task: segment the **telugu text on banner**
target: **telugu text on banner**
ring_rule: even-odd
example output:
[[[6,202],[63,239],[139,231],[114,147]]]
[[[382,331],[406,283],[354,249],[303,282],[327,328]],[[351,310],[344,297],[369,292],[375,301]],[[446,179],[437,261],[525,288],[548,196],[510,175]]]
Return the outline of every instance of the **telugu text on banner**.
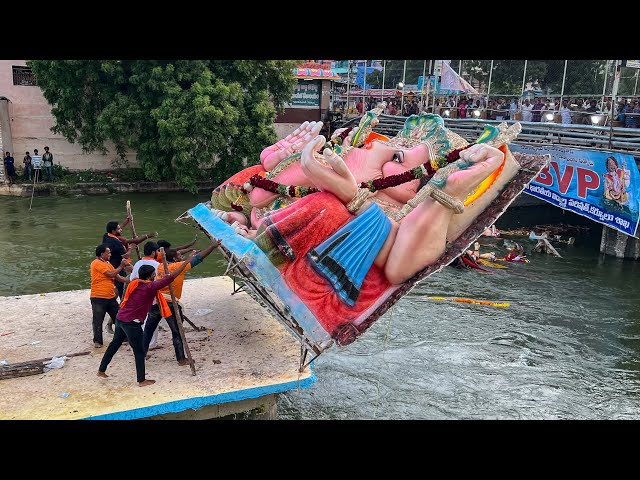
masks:
[[[640,194],[640,175],[633,156],[612,152],[583,150],[555,145],[521,145],[511,144],[510,149],[516,152],[551,155],[550,164],[525,188],[524,192],[564,209],[586,217],[632,236],[635,236],[639,218]]]

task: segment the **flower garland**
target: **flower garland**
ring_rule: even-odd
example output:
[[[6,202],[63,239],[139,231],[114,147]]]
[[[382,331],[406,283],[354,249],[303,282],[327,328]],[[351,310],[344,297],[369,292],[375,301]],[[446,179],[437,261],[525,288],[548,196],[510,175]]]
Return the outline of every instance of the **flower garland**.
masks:
[[[437,170],[433,168],[430,160],[403,173],[377,179],[360,182],[359,187],[368,189],[372,192],[394,187],[415,180],[433,176]],[[282,184],[262,177],[256,173],[249,180],[249,184],[254,187],[261,188],[267,191],[284,196],[300,198],[319,191],[317,188]],[[448,164],[460,159],[460,152],[472,146],[473,144],[468,145],[468,146],[454,150],[446,155],[444,158]]]
[[[261,188],[267,191],[278,194],[283,196],[301,198],[312,193],[315,193],[319,191],[317,188],[313,187],[298,186],[281,184],[277,182],[264,178],[256,174],[249,179],[249,183],[254,187]]]
[[[368,188],[372,193],[380,190],[397,186],[414,180],[432,176],[437,170],[433,168],[431,161],[428,161],[403,173],[363,182],[359,186],[362,188]],[[460,158],[460,152],[471,146],[471,144],[466,147],[454,150],[445,156],[447,164],[454,162]]]

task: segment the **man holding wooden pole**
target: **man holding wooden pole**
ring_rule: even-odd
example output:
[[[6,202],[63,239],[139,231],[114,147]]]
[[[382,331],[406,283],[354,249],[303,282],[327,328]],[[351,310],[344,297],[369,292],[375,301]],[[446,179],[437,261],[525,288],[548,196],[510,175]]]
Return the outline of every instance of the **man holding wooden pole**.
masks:
[[[184,273],[199,264],[216,248],[220,245],[220,241],[212,239],[210,246],[193,256],[189,264],[172,284],[162,289],[161,292],[167,301],[172,315],[165,318],[172,332],[172,339],[177,360],[179,365],[190,365],[191,363],[185,356],[183,341],[180,332],[180,327],[184,316],[179,301],[181,297],[184,280]],[[157,267],[158,278],[164,277],[168,271],[171,275],[181,267],[182,256],[177,249],[169,249],[163,257],[163,263]],[[144,331],[144,351],[146,356],[154,332],[163,316],[158,305],[152,305],[149,312]],[[176,312],[176,303],[178,307]]]
[[[142,387],[154,384],[155,380],[145,379],[145,354],[143,346],[143,332],[142,325],[155,298],[161,306],[164,315],[170,315],[166,301],[159,291],[175,280],[185,269],[189,265],[195,254],[195,249],[190,256],[169,275],[155,281],[156,272],[153,266],[143,265],[139,271],[139,278],[132,281],[127,289],[116,317],[116,327],[113,339],[107,348],[100,364],[97,376],[107,378],[106,370],[113,357],[124,341],[126,339],[133,350],[135,362],[138,385]]]

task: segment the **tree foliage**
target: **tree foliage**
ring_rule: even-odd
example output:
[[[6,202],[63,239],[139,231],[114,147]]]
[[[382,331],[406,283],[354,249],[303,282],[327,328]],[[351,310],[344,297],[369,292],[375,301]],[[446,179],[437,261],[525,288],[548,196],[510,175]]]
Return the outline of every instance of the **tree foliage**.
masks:
[[[602,91],[607,60],[568,60],[564,95],[591,95]],[[510,95],[519,96],[522,92],[524,68],[525,60],[494,60],[491,76],[491,95]],[[526,69],[525,84],[530,82],[549,94],[557,95],[561,92],[564,69],[564,60],[528,60]],[[405,84],[414,84],[425,69],[424,60],[407,60],[406,71],[404,73],[404,60],[385,60],[384,88],[397,88],[397,84],[405,77]],[[491,68],[491,60],[462,60],[462,68],[460,68],[460,60],[451,60],[450,64],[457,73],[460,69],[463,75],[472,82],[481,82],[486,88]],[[374,88],[381,88],[383,75],[380,70],[367,75],[367,82]],[[427,59],[427,74],[429,61]]]
[[[498,94],[520,96],[522,89],[523,75],[525,83],[531,83],[549,94],[557,95],[561,93],[564,70],[564,60],[529,60],[524,71],[524,60],[494,60],[493,69],[491,76],[491,92]],[[592,94],[602,91],[604,70],[606,64],[606,60],[569,60],[567,66],[564,95]],[[488,74],[491,68],[491,60],[463,60],[465,70],[475,72],[475,78],[488,81]]]
[[[51,104],[55,123],[52,131],[80,144],[85,152],[106,151],[105,142],[112,141],[121,157],[129,148],[134,150],[147,178],[154,181],[174,179],[185,189],[195,192],[198,170],[215,165],[217,177],[223,178],[242,169],[245,158],[249,164],[257,163],[260,151],[276,140],[273,124],[276,114],[292,96],[296,81],[292,74],[297,61],[204,60],[32,60],[27,63],[32,69],[47,101]]]

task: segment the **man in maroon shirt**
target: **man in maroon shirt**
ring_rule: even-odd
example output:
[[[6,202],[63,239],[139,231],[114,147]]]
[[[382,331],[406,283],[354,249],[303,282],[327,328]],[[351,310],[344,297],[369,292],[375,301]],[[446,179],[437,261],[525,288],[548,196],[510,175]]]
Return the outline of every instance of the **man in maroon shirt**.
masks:
[[[159,291],[177,278],[190,263],[196,252],[195,249],[178,269],[162,279],[154,281],[156,274],[155,268],[150,265],[143,265],[138,272],[139,278],[131,282],[123,299],[116,317],[116,327],[114,336],[101,361],[97,376],[107,378],[106,370],[111,360],[126,338],[134,353],[138,385],[142,387],[154,384],[155,380],[145,379],[145,357],[143,345],[143,331],[142,326],[153,302],[157,298],[160,303],[167,302]]]

